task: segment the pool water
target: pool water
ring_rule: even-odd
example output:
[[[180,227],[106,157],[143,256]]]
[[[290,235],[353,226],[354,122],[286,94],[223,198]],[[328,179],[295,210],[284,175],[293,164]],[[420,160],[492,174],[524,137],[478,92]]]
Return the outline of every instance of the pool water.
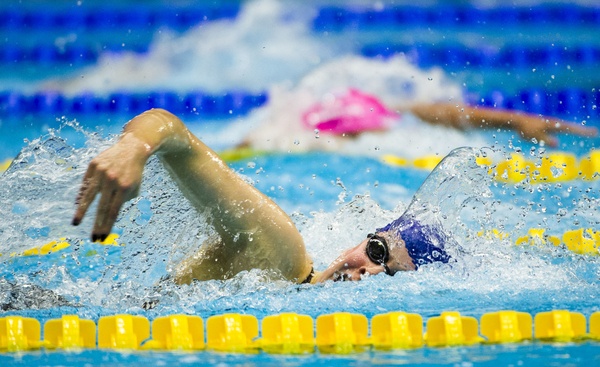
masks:
[[[368,133],[333,150],[334,140],[318,134],[291,141],[284,149],[252,155],[229,164],[288,212],[304,237],[317,269],[323,269],[344,249],[359,243],[366,234],[403,214],[415,195],[441,210],[431,217],[456,238],[457,245],[448,251],[457,262],[425,266],[416,272],[371,276],[360,282],[331,282],[316,286],[294,285],[269,272],[251,271],[226,281],[210,281],[178,287],[169,285],[157,290],[155,283],[211,233],[204,220],[183,198],[156,159],[148,163],[140,196],[126,204],[114,229],[120,247],[90,243],[91,215],[78,228],[70,225],[76,193],[87,162],[108,145],[131,115],[123,113],[106,115],[32,116],[3,117],[0,127],[7,138],[0,151],[6,158],[18,157],[0,179],[0,262],[1,290],[7,289],[7,282],[36,285],[62,296],[57,300],[38,293],[0,294],[5,315],[31,316],[43,322],[71,313],[92,320],[118,313],[140,314],[150,319],[183,312],[206,318],[232,311],[262,317],[283,312],[295,312],[313,317],[334,312],[351,312],[371,316],[397,310],[418,313],[426,319],[449,309],[478,318],[485,313],[507,309],[532,313],[563,309],[588,315],[600,310],[600,257],[576,254],[565,248],[540,244],[515,247],[515,242],[531,228],[542,228],[555,237],[575,228],[598,228],[598,181],[569,180],[565,182],[504,184],[473,163],[473,154],[483,152],[498,162],[515,151],[536,162],[553,149],[519,139],[514,132],[459,132],[424,124],[411,116],[403,116],[400,126],[384,134]],[[112,56],[68,72],[10,82],[15,89],[25,91],[53,86],[67,95],[92,90],[100,96],[128,86],[136,90],[201,88],[216,91],[238,88],[256,91],[269,90],[273,104],[244,115],[227,118],[185,116],[191,130],[219,152],[236,146],[267,114],[280,122],[287,118],[286,110],[270,107],[294,98],[304,88],[325,88],[334,81],[321,77],[319,66],[328,62],[352,70],[368,61],[343,57],[374,36],[367,31],[342,35],[315,36],[307,25],[308,14],[283,10],[286,23],[277,16],[282,10],[269,1],[243,5],[237,18],[156,37],[142,60],[131,54]],[[0,355],[0,365],[139,365],[143,364],[322,365],[418,364],[429,365],[593,365],[598,362],[599,343],[535,343],[423,349],[387,352],[368,351],[350,355],[277,356],[264,353],[253,354],[125,352],[91,350],[72,353],[41,351]],[[411,78],[434,79],[410,88],[415,97],[447,98],[448,93],[461,100],[465,82],[469,91],[491,89],[483,72],[464,69],[460,72],[418,69],[405,60],[368,60],[385,76],[409,72]],[[444,156],[455,148],[469,145],[475,150],[458,150],[428,179],[431,170],[390,165],[382,160],[384,153],[409,158],[431,155]],[[569,72],[546,69],[534,77],[512,78],[506,71],[490,70],[491,84],[517,90],[543,72],[552,86],[569,83]],[[598,139],[561,136],[559,151],[574,153],[579,159],[595,148]],[[385,100],[400,92],[396,85],[387,85],[384,78],[358,72],[355,80],[371,80],[368,86]],[[72,246],[44,256],[10,256],[64,237]],[[240,65],[227,73],[225,52],[233,50]],[[149,81],[142,69],[161,69],[165,74]],[[153,310],[144,310],[141,306],[148,298],[161,300]],[[509,235],[502,238],[479,235],[494,228]],[[262,43],[273,48],[268,55],[249,46]],[[594,75],[586,79],[578,72],[576,80],[596,86]],[[496,29],[485,35],[500,42],[502,33]],[[248,71],[263,61],[267,65],[254,75]],[[575,121],[598,122],[579,115]],[[301,149],[313,146],[326,147],[319,151]],[[477,34],[461,34],[465,39],[476,39]],[[223,29],[230,29],[232,37],[223,37]],[[203,44],[193,41],[199,37],[210,40]],[[424,41],[436,33],[420,34]],[[564,42],[576,42],[565,33]],[[217,70],[211,73],[200,73],[196,70]],[[275,25],[282,32],[270,32]]]
[[[430,195],[434,203],[453,191],[452,200],[470,204],[457,212],[447,205],[438,219],[455,234],[460,246],[449,251],[458,261],[449,265],[433,265],[391,277],[377,275],[358,282],[331,283],[315,286],[298,286],[278,279],[276,275],[258,271],[242,274],[229,281],[210,281],[179,287],[168,286],[158,291],[153,286],[162,275],[206,237],[206,227],[168,179],[156,160],[149,164],[140,198],[127,204],[115,229],[123,246],[105,246],[89,243],[90,217],[79,227],[71,227],[72,203],[87,158],[108,144],[105,140],[89,135],[85,147],[69,147],[57,134],[32,143],[2,179],[2,190],[13,194],[2,201],[2,215],[5,220],[3,254],[19,252],[64,236],[73,246],[45,256],[2,257],[4,279],[24,284],[32,283],[55,291],[71,303],[46,304],[47,308],[29,307],[4,313],[33,317],[43,322],[69,313],[93,320],[117,313],[141,314],[150,319],[183,312],[208,317],[226,312],[240,312],[262,317],[283,312],[295,312],[313,317],[339,311],[359,313],[369,316],[401,309],[430,318],[447,309],[478,317],[487,312],[509,309],[532,313],[562,308],[588,315],[598,310],[598,257],[575,254],[566,249],[549,246],[514,246],[515,238],[526,234],[529,228],[542,227],[555,236],[576,227],[593,228],[597,223],[597,182],[517,186],[498,184],[482,170],[463,182],[439,189],[439,195]],[[343,249],[360,241],[366,233],[401,215],[429,171],[392,167],[375,158],[326,153],[274,154],[232,163],[232,167],[251,179],[256,186],[273,197],[290,214],[302,233],[317,269],[322,269]],[[301,364],[396,363],[450,364],[469,361],[494,364],[515,358],[526,363],[553,363],[568,355],[570,361],[596,359],[598,344],[590,343],[552,346],[536,343],[523,345],[458,348],[454,350],[422,350],[399,352],[368,352],[349,357],[326,356],[282,357],[285,363]],[[202,352],[198,354],[142,353],[125,354],[88,351],[77,354],[32,352],[21,356],[1,355],[13,362],[51,364],[108,361],[134,365],[150,358],[167,363],[235,363],[242,360],[252,364],[281,363],[282,359],[265,354],[241,357]],[[478,230],[500,228],[513,234],[504,240],[477,236]],[[146,312],[141,306],[145,300],[160,298],[157,308]],[[429,179],[429,186],[437,186],[441,180]]]

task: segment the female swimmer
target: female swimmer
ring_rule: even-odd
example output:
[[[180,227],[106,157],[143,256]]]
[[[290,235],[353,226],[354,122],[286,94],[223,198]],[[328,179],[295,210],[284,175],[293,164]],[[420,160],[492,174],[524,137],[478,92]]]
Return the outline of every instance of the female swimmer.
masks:
[[[270,269],[279,271],[284,278],[299,283],[314,283],[329,280],[359,280],[366,274],[374,275],[382,272],[391,275],[399,271],[416,270],[420,265],[436,261],[448,262],[450,258],[444,248],[451,240],[443,232],[406,214],[386,226],[371,233],[358,245],[345,251],[323,272],[315,272],[301,235],[288,215],[269,198],[260,192],[227,166],[219,156],[189,131],[180,119],[165,110],[152,109],[137,116],[127,123],[117,143],[94,158],[86,171],[76,202],[76,211],[72,221],[73,225],[79,225],[95,197],[99,194],[100,198],[91,236],[93,241],[106,239],[124,202],[138,195],[145,163],[151,155],[156,154],[180,189],[198,211],[207,212],[209,224],[214,227],[217,237],[203,244],[196,255],[183,261],[172,276],[176,284],[189,283],[193,280],[224,279],[232,277],[241,271],[255,269]],[[454,106],[442,105],[436,108],[415,107],[414,112],[430,119],[448,119],[452,121],[461,117]],[[536,124],[529,120],[530,126],[523,122],[522,129],[537,129],[535,135],[558,131],[570,131],[577,134],[591,134],[592,130],[573,125]],[[486,117],[475,114],[469,118],[489,121]]]
[[[556,118],[511,110],[479,106],[471,106],[461,102],[433,102],[405,99],[385,104],[381,98],[354,87],[339,88],[336,92],[327,92],[322,95],[299,88],[286,94],[276,93],[265,107],[260,119],[252,122],[252,129],[245,137],[239,147],[263,151],[280,150],[284,151],[313,150],[340,150],[344,143],[364,133],[387,134],[396,126],[402,123],[401,114],[410,114],[429,124],[440,125],[460,130],[479,129],[494,129],[513,130],[526,140],[534,139],[551,147],[557,146],[558,142],[553,133],[566,131],[583,136],[592,136],[596,134],[596,129],[570,123]],[[323,135],[327,135],[327,139],[315,139],[315,131]]]

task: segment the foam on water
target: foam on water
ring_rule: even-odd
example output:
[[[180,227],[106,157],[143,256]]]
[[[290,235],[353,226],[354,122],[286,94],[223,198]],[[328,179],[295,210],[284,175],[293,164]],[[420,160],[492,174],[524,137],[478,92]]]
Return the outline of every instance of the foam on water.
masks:
[[[115,90],[162,90],[166,89],[179,91],[202,90],[209,92],[218,92],[241,89],[258,93],[273,83],[294,81],[303,74],[320,63],[348,50],[343,44],[328,43],[311,35],[309,25],[317,9],[297,2],[282,3],[274,0],[259,0],[245,3],[238,16],[231,20],[220,20],[202,24],[180,35],[164,29],[157,34],[147,53],[142,55],[131,52],[105,53],[94,66],[76,72],[73,76],[44,82],[43,87],[50,87],[69,94],[74,94],[92,90],[96,93],[108,93]]]
[[[211,233],[204,220],[181,195],[157,160],[152,160],[147,167],[140,197],[127,203],[115,228],[125,246],[100,246],[88,242],[94,208],[79,228],[68,225],[74,208],[73,201],[88,160],[111,142],[94,135],[86,135],[86,146],[72,147],[62,139],[62,132],[58,131],[30,143],[0,181],[1,198],[0,213],[4,221],[0,233],[0,251],[5,279],[22,284],[33,283],[52,290],[93,313],[136,312],[146,299],[161,299],[155,313],[195,312],[206,316],[231,310],[268,314],[284,311],[293,311],[316,315],[331,311],[348,310],[370,314],[388,310],[405,309],[432,315],[449,308],[479,313],[508,307],[534,311],[547,307],[562,307],[591,311],[600,295],[597,284],[600,274],[597,257],[575,255],[561,248],[513,245],[516,236],[523,235],[530,224],[542,222],[551,230],[560,233],[574,227],[573,217],[577,217],[580,227],[597,223],[597,201],[588,190],[598,190],[595,182],[574,183],[572,191],[552,184],[537,190],[493,183],[482,169],[473,164],[473,149],[456,151],[425,184],[416,196],[420,204],[427,200],[430,213],[459,244],[448,251],[456,262],[423,266],[416,272],[400,273],[393,277],[378,275],[357,283],[330,283],[314,286],[298,286],[282,280],[275,273],[254,271],[243,273],[230,280],[201,282],[179,287],[168,284],[154,289],[154,284],[184,256],[189,256]],[[405,193],[393,203],[378,202],[379,186],[364,184],[372,178],[356,175],[356,165],[377,167],[377,161],[331,155],[302,156],[282,155],[290,165],[281,165],[281,160],[266,158],[260,162],[262,170],[245,171],[262,191],[273,185],[265,176],[279,177],[278,201],[282,201],[304,237],[317,269],[322,269],[344,249],[361,241],[367,233],[398,217],[410,205],[411,184],[389,183]],[[295,195],[295,186],[313,172],[322,177],[325,163],[334,166],[341,162],[355,166],[335,182],[315,180],[311,194]],[[74,245],[68,249],[43,257],[11,257],[7,255],[65,236]],[[571,213],[567,216],[540,211],[535,205],[520,204],[534,201],[540,190],[547,198],[558,196]],[[502,228],[512,236],[502,239],[477,236],[481,228]],[[294,165],[305,166],[305,172],[294,173]],[[312,205],[322,209],[312,212],[305,209]],[[408,174],[415,180],[421,180],[419,174]]]

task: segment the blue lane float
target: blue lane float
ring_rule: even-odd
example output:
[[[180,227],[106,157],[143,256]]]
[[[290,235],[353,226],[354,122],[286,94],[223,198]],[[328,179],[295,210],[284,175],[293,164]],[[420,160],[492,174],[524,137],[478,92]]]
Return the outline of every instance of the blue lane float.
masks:
[[[167,109],[177,114],[197,114],[214,118],[244,115],[252,109],[263,105],[267,100],[267,93],[227,92],[218,95],[199,92],[179,93],[168,91],[163,92],[137,93],[118,92],[105,96],[99,96],[87,93],[70,97],[56,92],[41,92],[30,95],[17,92],[0,92],[0,114],[5,116],[47,114],[58,115],[101,113],[116,114],[123,113],[132,114],[141,112],[150,108],[162,108]]]
[[[313,22],[313,28],[318,31],[329,30],[342,30],[348,28],[397,27],[434,25],[447,27],[452,26],[527,25],[543,25],[556,24],[560,26],[572,25],[576,26],[589,25],[594,26],[600,24],[600,8],[583,6],[554,4],[541,4],[529,7],[508,7],[502,6],[484,9],[467,5],[463,6],[444,5],[431,7],[411,6],[395,6],[378,9],[371,7],[350,7],[328,6],[321,7]],[[240,9],[239,4],[234,3],[211,5],[194,4],[190,6],[168,7],[139,6],[131,7],[90,6],[48,7],[44,9],[8,7],[0,10],[0,29],[24,30],[31,29],[77,29],[96,30],[108,27],[137,29],[152,26],[167,26],[178,29],[185,28],[196,24],[200,21],[236,17]]]
[[[597,107],[600,100],[600,91],[596,89],[588,90],[577,88],[570,88],[552,91],[535,88],[530,88],[519,91],[513,94],[500,91],[492,91],[482,94],[477,94],[467,95],[467,104],[516,110],[537,114],[583,120],[597,120],[600,115]]]
[[[578,6],[571,4],[566,6],[546,4],[529,7],[498,7],[486,9],[481,9],[469,6],[442,6],[432,7],[410,6],[387,7],[382,9],[364,8],[350,8],[331,6],[321,8],[313,23],[313,28],[318,31],[340,31],[348,29],[402,29],[408,27],[449,27],[453,26],[466,27],[485,27],[493,25],[510,27],[524,25],[546,25],[555,24],[559,26],[571,25],[576,26],[594,26],[600,23],[600,8]]]
[[[43,9],[19,9],[15,7],[0,10],[0,30],[17,30],[21,31],[32,30],[46,31],[50,29],[63,30],[100,30],[124,28],[135,29],[165,26],[176,29],[186,29],[203,21],[237,17],[239,10],[239,4],[202,5],[196,5],[192,7],[151,7],[145,6],[125,7],[72,7],[50,6]]]
[[[600,60],[600,47],[590,44],[584,44],[567,46],[557,45],[548,45],[528,46],[509,44],[501,48],[487,47],[468,47],[458,44],[435,45],[425,44],[409,44],[376,43],[363,46],[360,51],[363,56],[369,57],[388,58],[400,54],[406,55],[409,60],[420,67],[426,68],[438,65],[457,68],[507,68],[523,70],[530,70],[534,67],[543,67],[550,68],[558,66],[564,67],[565,65],[596,66]]]
[[[600,111],[597,109],[600,102],[600,92],[598,89],[586,90],[578,88],[570,88],[552,91],[535,88],[520,90],[514,94],[501,91],[491,91],[481,94],[468,94],[466,99],[468,104],[488,107],[503,108],[551,116],[556,116],[573,119],[578,119],[585,120],[590,119],[594,120],[600,118]]]
[[[132,114],[141,112],[150,108],[163,108],[177,114],[195,114],[210,118],[223,118],[244,115],[254,108],[264,105],[268,99],[267,92],[254,93],[242,91],[231,91],[220,94],[209,94],[199,91],[180,93],[169,91],[141,93],[115,92],[105,97],[87,93],[69,97],[57,92],[40,92],[33,94],[25,94],[15,91],[0,92],[0,116],[47,115],[63,115],[97,113],[116,114],[123,113]],[[492,91],[482,94],[466,93],[467,104],[503,108],[579,120],[588,120],[592,123],[600,117],[600,113],[597,107],[600,100],[600,90],[587,90],[576,88],[571,88],[553,91],[533,88],[511,93],[500,91]]]

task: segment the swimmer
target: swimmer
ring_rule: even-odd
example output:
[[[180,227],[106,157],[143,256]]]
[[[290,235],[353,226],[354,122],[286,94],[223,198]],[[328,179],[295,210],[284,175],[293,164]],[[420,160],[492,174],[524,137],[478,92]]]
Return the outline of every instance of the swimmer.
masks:
[[[363,133],[387,133],[401,120],[401,114],[412,114],[422,121],[434,125],[440,125],[464,131],[472,129],[489,129],[514,130],[523,139],[544,142],[547,146],[554,147],[558,145],[558,140],[553,134],[567,132],[582,136],[596,136],[597,129],[571,123],[555,118],[518,111],[478,106],[470,106],[464,103],[434,102],[404,100],[400,103],[389,102],[385,103],[376,96],[353,87],[337,91],[324,93],[322,97],[317,99],[317,94],[301,88],[284,97],[274,93],[274,100],[267,105],[268,115],[260,120],[238,147],[268,151],[273,149],[338,150],[344,142],[352,139]],[[316,130],[322,135],[327,135],[327,139],[314,139]],[[296,146],[290,146],[291,139]]]
[[[391,223],[368,234],[358,245],[343,252],[331,265],[321,272],[315,271],[301,235],[288,215],[269,198],[239,176],[211,149],[190,132],[178,117],[163,109],[152,109],[135,117],[127,123],[117,143],[94,158],[86,171],[76,202],[76,211],[71,224],[79,225],[96,196],[100,196],[91,237],[92,241],[103,240],[109,235],[124,202],[138,195],[145,165],[150,156],[156,155],[184,194],[198,211],[207,214],[209,224],[215,229],[216,235],[201,246],[196,255],[186,259],[177,266],[171,277],[178,284],[190,283],[194,280],[227,279],[242,271],[254,269],[276,270],[287,280],[299,283],[316,283],[331,280],[360,280],[363,276],[383,273],[392,275],[400,271],[416,270],[421,265],[433,262],[449,262],[451,257],[446,253],[447,246],[453,240],[433,226],[423,223],[410,214],[405,214]],[[424,109],[422,113],[441,118],[453,118]],[[459,116],[449,107],[447,114]],[[575,133],[588,131],[574,129]]]

